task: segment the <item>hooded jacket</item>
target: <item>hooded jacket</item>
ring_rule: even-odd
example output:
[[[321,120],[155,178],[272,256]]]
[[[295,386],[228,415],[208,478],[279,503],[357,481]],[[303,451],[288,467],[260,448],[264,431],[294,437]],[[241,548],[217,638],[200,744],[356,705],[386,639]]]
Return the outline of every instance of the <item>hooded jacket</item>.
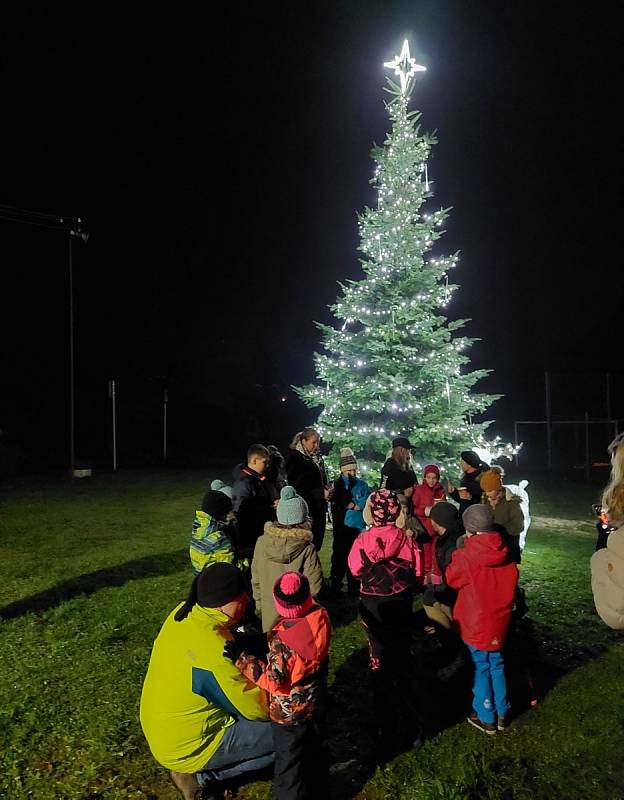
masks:
[[[361,594],[391,596],[414,586],[422,576],[421,553],[412,538],[393,524],[373,528],[364,531],[355,539],[348,557],[348,565],[354,577],[360,578]]]
[[[494,651],[502,649],[510,620],[518,578],[517,566],[509,560],[508,549],[497,532],[485,532],[467,537],[463,548],[454,551],[450,562],[445,571],[445,580],[448,586],[459,591],[453,614],[461,639],[479,650]]]
[[[268,635],[269,650],[267,663],[250,654],[242,653],[235,664],[247,678],[269,693],[270,719],[277,724],[291,724],[310,719],[324,699],[331,634],[331,624],[325,607],[314,605],[304,616],[291,619],[281,618]]]
[[[266,694],[245,678],[223,654],[225,642],[233,638],[228,628],[233,622],[218,609],[210,609],[195,605],[185,619],[178,622],[173,618],[180,605],[167,617],[154,643],[142,691],[140,707],[140,722],[151,751],[155,759],[166,768],[186,773],[197,772],[203,768],[217,749],[226,729],[240,717],[252,720],[268,720]]]
[[[264,528],[264,533],[256,542],[251,569],[253,597],[262,620],[263,632],[268,632],[278,618],[273,602],[273,587],[276,580],[286,571],[296,571],[306,575],[308,579],[312,596],[316,596],[321,590],[323,583],[322,569],[316,549],[312,543],[312,533],[308,527],[287,527],[268,521]]]
[[[524,515],[521,506],[521,498],[514,494],[503,486],[504,491],[501,497],[493,508],[494,520],[497,524],[504,526],[510,536],[519,537],[524,528]]]
[[[236,563],[236,553],[234,545],[234,526],[228,523],[217,520],[202,510],[197,510],[192,529],[189,549],[191,562],[195,574],[199,573],[208,564],[219,562]]]
[[[604,623],[614,630],[624,630],[624,525],[610,533],[606,541],[606,547],[595,552],[590,560],[592,589],[596,610]]]

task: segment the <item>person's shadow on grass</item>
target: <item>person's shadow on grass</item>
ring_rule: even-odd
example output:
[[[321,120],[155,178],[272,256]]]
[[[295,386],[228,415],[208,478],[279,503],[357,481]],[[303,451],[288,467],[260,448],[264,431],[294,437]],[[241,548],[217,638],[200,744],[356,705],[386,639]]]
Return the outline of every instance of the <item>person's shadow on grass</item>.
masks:
[[[145,556],[125,563],[103,568],[62,582],[53,587],[13,602],[0,609],[0,619],[13,619],[18,618],[30,612],[43,612],[81,595],[89,595],[105,587],[119,587],[132,580],[174,574],[188,567],[188,555],[186,551],[177,550],[172,552]]]
[[[377,768],[375,748],[373,704],[368,651],[366,647],[362,647],[351,654],[339,668],[329,689],[328,722],[330,757],[331,761],[330,774],[331,798],[344,798],[355,797]]]
[[[332,625],[333,629],[349,626],[358,617],[359,609],[359,598],[354,596],[342,595],[338,597],[333,597],[329,595],[319,598],[319,602],[327,609]]]
[[[414,636],[412,642],[409,680],[404,682],[404,690],[396,699],[404,721],[413,720],[413,736],[397,734],[396,742],[391,742],[392,758],[409,751],[411,738],[418,742],[419,725],[422,725],[422,739],[432,738],[446,729],[462,723],[471,711],[473,667],[468,651],[455,634],[442,634],[439,640],[423,631],[430,623],[423,613],[414,615]],[[328,718],[331,759],[331,797],[342,798],[355,797],[372,776],[380,762],[375,727],[373,693],[367,648],[363,647],[352,653],[340,667],[329,690],[330,698]],[[541,632],[528,622],[513,632],[505,655],[509,697],[512,704],[512,720],[528,711],[535,702],[539,703],[569,669],[543,659],[540,647]]]

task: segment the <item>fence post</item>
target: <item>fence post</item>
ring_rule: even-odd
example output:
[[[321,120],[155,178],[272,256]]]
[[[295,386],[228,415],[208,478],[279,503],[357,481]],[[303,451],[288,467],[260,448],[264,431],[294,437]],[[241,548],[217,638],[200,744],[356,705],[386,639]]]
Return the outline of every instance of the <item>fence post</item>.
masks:
[[[547,465],[549,473],[552,469],[552,436],[551,413],[551,405],[550,376],[547,370],[544,374],[545,378],[545,392],[546,414],[547,449]]]
[[[115,380],[111,379],[109,382],[109,396],[111,400],[112,412],[112,441],[113,463],[113,472],[117,472],[117,443],[116,420],[116,393]]]
[[[514,420],[514,442],[516,450],[515,456],[515,460],[516,468],[520,467],[519,466],[518,440],[518,423]]]
[[[589,415],[587,411],[585,413],[585,473],[586,479],[589,483],[590,471],[590,464],[589,441]]]
[[[167,458],[167,413],[168,395],[168,391],[165,387],[163,394],[163,461],[166,462]]]

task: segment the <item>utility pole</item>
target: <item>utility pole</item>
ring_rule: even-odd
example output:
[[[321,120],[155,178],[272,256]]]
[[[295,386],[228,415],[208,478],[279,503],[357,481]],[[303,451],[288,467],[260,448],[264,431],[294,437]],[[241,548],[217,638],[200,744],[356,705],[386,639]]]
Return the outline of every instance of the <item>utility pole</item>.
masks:
[[[69,299],[69,442],[69,467],[70,479],[73,480],[75,471],[75,378],[74,355],[74,310],[73,287],[73,239],[77,238],[86,243],[90,236],[84,229],[84,224],[82,219],[78,217],[64,217],[57,215],[31,211],[7,205],[0,205],[0,218],[10,222],[20,223],[62,232],[68,235]]]

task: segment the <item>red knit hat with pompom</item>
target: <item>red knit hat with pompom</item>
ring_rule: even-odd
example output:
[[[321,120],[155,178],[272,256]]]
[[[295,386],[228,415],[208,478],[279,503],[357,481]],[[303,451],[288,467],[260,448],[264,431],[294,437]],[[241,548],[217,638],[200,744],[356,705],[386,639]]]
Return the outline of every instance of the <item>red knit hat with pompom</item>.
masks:
[[[295,618],[303,616],[308,612],[313,603],[308,580],[306,576],[297,572],[291,571],[283,574],[276,581],[273,588],[274,605],[279,615],[286,618]]]

